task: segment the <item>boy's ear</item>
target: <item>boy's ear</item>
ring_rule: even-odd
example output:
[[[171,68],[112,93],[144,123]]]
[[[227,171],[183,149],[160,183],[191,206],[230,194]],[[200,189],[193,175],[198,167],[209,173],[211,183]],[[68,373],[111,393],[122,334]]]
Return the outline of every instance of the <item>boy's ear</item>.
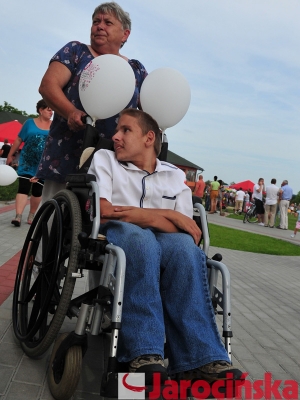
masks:
[[[151,130],[147,132],[146,137],[147,137],[146,142],[147,147],[149,147],[154,144],[155,140],[155,135],[154,131]]]

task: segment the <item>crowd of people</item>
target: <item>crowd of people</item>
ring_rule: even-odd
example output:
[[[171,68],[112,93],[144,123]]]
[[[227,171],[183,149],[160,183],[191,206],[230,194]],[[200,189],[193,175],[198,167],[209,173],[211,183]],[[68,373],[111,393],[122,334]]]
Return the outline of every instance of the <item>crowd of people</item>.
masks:
[[[276,215],[279,215],[280,221],[276,228],[286,230],[288,229],[288,213],[293,213],[298,219],[294,232],[291,236],[293,239],[300,228],[300,206],[291,202],[293,195],[293,190],[288,183],[288,180],[283,180],[280,187],[276,186],[276,178],[271,179],[270,184],[266,186],[263,178],[259,178],[258,182],[253,186],[252,190],[245,190],[241,187],[236,190],[225,191],[222,180],[218,180],[215,175],[213,181],[203,185],[202,195],[196,198],[204,200],[205,210],[212,214],[216,212],[217,206],[221,210],[223,207],[230,206],[234,207],[235,214],[240,214],[247,211],[251,204],[251,200],[255,204],[258,223],[259,226],[274,228]],[[194,194],[198,193],[198,189],[200,178],[196,184]],[[201,180],[203,183],[203,177],[201,174]]]

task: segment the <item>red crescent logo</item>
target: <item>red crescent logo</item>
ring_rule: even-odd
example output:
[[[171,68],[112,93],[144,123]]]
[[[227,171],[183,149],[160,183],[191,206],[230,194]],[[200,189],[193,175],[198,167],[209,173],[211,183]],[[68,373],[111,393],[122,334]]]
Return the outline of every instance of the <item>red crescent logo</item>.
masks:
[[[122,383],[125,388],[132,391],[137,392],[141,392],[146,389],[146,386],[142,387],[135,386],[129,385],[126,381],[127,376],[128,378],[129,373],[128,373],[124,375],[122,379]]]

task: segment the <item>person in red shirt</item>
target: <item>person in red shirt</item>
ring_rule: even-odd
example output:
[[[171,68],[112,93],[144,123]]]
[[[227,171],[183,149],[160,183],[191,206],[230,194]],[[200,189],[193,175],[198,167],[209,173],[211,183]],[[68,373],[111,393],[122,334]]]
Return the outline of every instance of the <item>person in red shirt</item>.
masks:
[[[199,178],[195,185],[195,187],[193,195],[193,204],[198,203],[202,204],[202,201],[205,187],[205,183],[202,175],[199,175]]]

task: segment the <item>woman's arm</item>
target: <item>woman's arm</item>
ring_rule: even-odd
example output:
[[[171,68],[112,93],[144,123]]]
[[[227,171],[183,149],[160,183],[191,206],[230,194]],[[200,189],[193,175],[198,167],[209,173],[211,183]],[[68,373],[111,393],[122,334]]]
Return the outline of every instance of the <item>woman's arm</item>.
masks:
[[[63,92],[63,88],[67,85],[71,77],[71,72],[66,66],[54,60],[49,66],[41,82],[39,91],[48,106],[52,108],[57,113],[67,120],[70,129],[76,131],[83,128],[84,125],[81,120],[82,116],[86,115],[86,113],[76,108],[67,98]]]
[[[6,164],[9,165],[12,163],[13,159],[13,155],[18,149],[22,142],[22,139],[18,136],[15,140],[11,147],[11,148],[7,157],[7,159]]]

